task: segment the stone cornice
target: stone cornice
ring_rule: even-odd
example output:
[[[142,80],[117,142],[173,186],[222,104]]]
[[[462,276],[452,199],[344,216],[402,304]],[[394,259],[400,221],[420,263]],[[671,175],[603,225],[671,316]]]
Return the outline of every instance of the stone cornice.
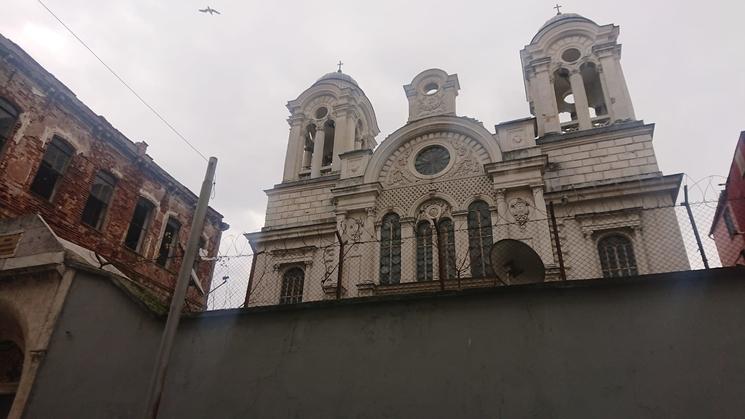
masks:
[[[263,191],[269,196],[281,193],[295,192],[312,189],[317,189],[323,187],[333,187],[340,178],[338,173],[311,179],[305,179],[277,184],[272,188]]]
[[[635,136],[648,135],[653,136],[655,124],[646,124],[642,121],[631,121],[593,129],[563,134],[551,133],[537,139],[536,142],[543,151],[566,147],[572,145],[579,145]]]
[[[570,185],[572,187],[544,192],[545,201],[553,201],[558,204],[567,204],[597,199],[615,198],[626,195],[647,193],[664,192],[669,192],[673,203],[677,200],[677,196],[684,174],[663,175],[659,174],[653,174],[646,176],[635,176],[581,184]]]

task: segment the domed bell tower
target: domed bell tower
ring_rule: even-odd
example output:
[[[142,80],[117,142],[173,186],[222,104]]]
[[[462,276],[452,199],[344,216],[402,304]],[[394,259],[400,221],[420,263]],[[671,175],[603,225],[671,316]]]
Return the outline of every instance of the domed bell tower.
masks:
[[[591,20],[573,13],[559,13],[541,27],[530,43],[520,52],[523,69],[526,94],[531,113],[536,117],[539,137],[549,133],[563,133],[581,131],[635,119],[634,110],[620,63],[621,45],[616,42],[619,34],[619,27],[611,24],[600,26]]]
[[[341,167],[340,155],[349,151],[371,149],[376,146],[375,137],[379,132],[373,107],[356,81],[350,76],[341,72],[341,62],[339,70],[325,75],[319,79],[296,99],[288,102],[290,131],[284,167],[283,182],[317,178],[338,173]]]

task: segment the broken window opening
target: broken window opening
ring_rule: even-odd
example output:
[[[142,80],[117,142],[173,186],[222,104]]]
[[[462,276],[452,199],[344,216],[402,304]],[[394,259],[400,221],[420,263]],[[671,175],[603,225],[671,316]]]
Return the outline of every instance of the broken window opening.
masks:
[[[0,154],[4,149],[5,145],[8,141],[15,128],[18,118],[19,113],[15,107],[1,97],[0,99]]]
[[[180,222],[176,219],[172,217],[169,217],[167,222],[161,242],[156,263],[162,267],[166,267],[170,266],[170,261],[174,255],[176,246],[178,243],[178,237],[181,226]]]
[[[140,252],[152,217],[152,213],[155,205],[147,199],[140,197],[136,205],[133,214],[125,240],[125,245],[133,251]]]
[[[48,145],[38,170],[31,185],[30,190],[46,200],[51,201],[60,180],[63,176],[74,152],[73,147],[59,137],[54,136]]]
[[[87,201],[83,211],[82,222],[96,229],[100,229],[102,225],[113,194],[114,187],[116,183],[116,179],[111,175],[100,170],[96,175]]]

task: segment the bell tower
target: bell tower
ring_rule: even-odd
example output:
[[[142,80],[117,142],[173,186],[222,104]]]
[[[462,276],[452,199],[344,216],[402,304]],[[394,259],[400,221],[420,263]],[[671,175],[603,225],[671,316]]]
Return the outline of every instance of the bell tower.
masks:
[[[620,62],[622,46],[617,43],[619,27],[611,24],[600,26],[591,20],[577,14],[560,12],[542,26],[529,44],[520,52],[527,99],[530,105],[530,111],[537,119],[538,137],[550,133],[562,133],[586,130],[636,118]]]
[[[341,167],[339,154],[357,150],[372,150],[376,145],[375,137],[379,132],[375,115],[372,105],[356,81],[350,75],[341,72],[341,62],[337,71],[325,75],[319,79],[296,99],[288,102],[290,132],[287,146],[283,177],[283,182],[317,178],[338,173]]]

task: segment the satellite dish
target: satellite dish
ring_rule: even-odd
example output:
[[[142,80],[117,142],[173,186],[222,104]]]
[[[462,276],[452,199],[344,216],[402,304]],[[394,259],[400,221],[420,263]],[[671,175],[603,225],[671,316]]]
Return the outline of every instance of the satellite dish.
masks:
[[[544,282],[545,276],[545,267],[539,255],[529,246],[521,241],[512,239],[503,239],[494,244],[491,249],[490,254],[491,266],[495,273],[502,282],[508,284],[522,284]]]

